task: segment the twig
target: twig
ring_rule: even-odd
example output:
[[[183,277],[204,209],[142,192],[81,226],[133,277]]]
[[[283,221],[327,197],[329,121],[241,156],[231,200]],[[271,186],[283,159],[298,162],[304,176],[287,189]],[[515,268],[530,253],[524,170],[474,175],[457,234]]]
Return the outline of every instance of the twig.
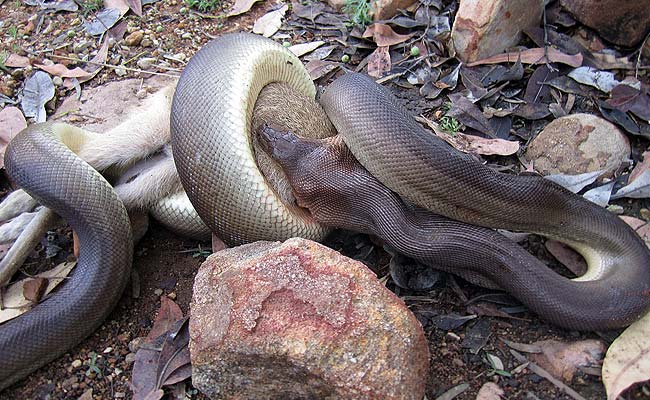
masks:
[[[43,235],[55,224],[58,219],[58,215],[48,208],[42,207],[37,213],[29,224],[25,228],[0,263],[0,286],[6,284],[20,267]]]
[[[586,400],[585,398],[568,386],[559,380],[554,377],[548,372],[533,362],[528,360],[525,356],[516,351],[517,350],[510,349],[510,353],[521,363],[528,363],[527,368],[532,372],[546,379],[558,388],[569,396],[576,400]]]
[[[650,33],[648,33],[643,41],[640,46],[638,55],[637,56],[637,60],[635,64],[635,78],[638,78],[639,68],[640,70],[641,59],[645,45],[648,40],[650,37]]]
[[[64,59],[77,62],[103,66],[103,67],[114,68],[112,69],[122,68],[128,71],[130,71],[148,74],[154,75],[158,75],[171,77],[178,78],[178,75],[148,71],[140,69],[127,67],[123,66],[117,66],[105,63],[89,61],[85,61],[77,58],[53,54],[49,57],[55,58]]]

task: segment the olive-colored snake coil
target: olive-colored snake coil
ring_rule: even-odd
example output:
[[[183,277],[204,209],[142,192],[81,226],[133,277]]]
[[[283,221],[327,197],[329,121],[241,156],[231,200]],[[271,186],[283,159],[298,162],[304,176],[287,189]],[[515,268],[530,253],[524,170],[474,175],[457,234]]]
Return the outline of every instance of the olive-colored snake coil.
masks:
[[[368,79],[354,74],[341,77],[324,93],[323,106],[357,159],[382,183],[418,205],[469,223],[536,232],[568,242],[584,255],[591,267],[584,283],[557,277],[557,287],[543,288],[552,301],[531,302],[536,294],[533,276],[513,282],[525,288],[513,290],[525,304],[541,304],[534,309],[548,319],[565,326],[581,329],[600,329],[626,325],[647,311],[650,298],[650,255],[642,240],[616,217],[547,181],[497,174],[450,149],[416,124],[386,91]],[[299,59],[282,46],[266,38],[249,34],[230,34],[210,42],[191,59],[179,80],[172,106],[171,131],[174,157],[184,188],[203,221],[229,245],[259,240],[282,240],[296,235],[318,240],[329,230],[318,222],[302,207],[284,204],[257,167],[253,154],[250,124],[257,95],[266,84],[282,81],[304,96],[314,98],[315,88]],[[122,205],[106,180],[74,155],[73,129],[63,124],[33,125],[17,136],[8,146],[4,162],[11,177],[33,197],[62,215],[79,234],[81,252],[77,268],[59,291],[24,315],[0,326],[0,390],[67,351],[95,330],[118,301],[129,275],[132,254],[129,221]],[[371,218],[377,233],[390,237],[391,231],[404,233],[394,238],[407,252],[423,250],[412,242],[421,234],[435,236],[428,223],[429,211],[404,211],[401,199],[373,183],[369,192],[355,198],[360,203],[347,205],[334,189],[346,186],[337,179],[347,174],[357,183],[372,182],[351,160],[347,148],[339,146],[337,151],[311,165],[331,167],[324,177],[315,174],[330,204],[324,204],[325,218],[330,207],[341,208],[348,213],[361,207]],[[470,255],[471,247],[493,238],[491,231],[444,219],[443,226],[457,233],[442,241],[461,253],[457,260],[470,263],[478,260]],[[489,250],[502,251],[498,245],[479,250],[479,256],[505,260],[518,258],[520,253],[491,254]],[[295,187],[300,202],[311,203],[308,187]],[[552,314],[563,310],[564,304],[576,321],[559,320]],[[391,229],[388,221],[414,226],[416,230]],[[352,222],[360,216],[341,214]],[[338,157],[341,169],[330,162]],[[363,185],[352,189],[364,192]],[[493,271],[485,272],[488,281]]]

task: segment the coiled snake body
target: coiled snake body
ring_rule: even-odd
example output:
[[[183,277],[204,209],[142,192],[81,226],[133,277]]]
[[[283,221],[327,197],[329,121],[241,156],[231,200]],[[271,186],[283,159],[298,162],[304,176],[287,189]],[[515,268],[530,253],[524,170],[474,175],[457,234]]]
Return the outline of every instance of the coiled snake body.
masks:
[[[354,74],[341,77],[323,94],[322,105],[354,155],[337,139],[324,145],[268,135],[269,142],[288,141],[289,146],[274,154],[292,181],[299,204],[286,205],[258,169],[253,153],[250,124],[257,95],[268,83],[283,82],[312,99],[316,90],[298,58],[273,41],[250,34],[230,34],[209,43],[193,57],[180,78],[173,101],[171,126],[173,155],[185,190],[204,222],[229,245],[258,240],[282,240],[296,235],[318,240],[328,232],[316,219],[330,225],[347,226],[384,236],[395,248],[447,270],[459,268],[462,276],[477,272],[479,280],[504,287],[548,320],[563,326],[579,329],[602,329],[624,326],[647,312],[650,296],[650,255],[641,239],[618,218],[545,180],[497,174],[451,149],[418,126],[385,90],[366,78]],[[130,229],[124,208],[106,181],[60,142],[75,150],[70,126],[58,124],[31,126],[12,141],[7,150],[5,164],[11,177],[34,197],[66,218],[82,238],[79,264],[71,279],[54,295],[23,316],[0,326],[0,389],[12,383],[65,352],[97,328],[119,298],[129,274],[131,255]],[[492,231],[434,215],[432,211],[472,224],[536,232],[568,242],[585,256],[591,269],[581,281],[561,278],[538,266],[532,257]],[[394,192],[398,193],[423,209],[405,204]]]

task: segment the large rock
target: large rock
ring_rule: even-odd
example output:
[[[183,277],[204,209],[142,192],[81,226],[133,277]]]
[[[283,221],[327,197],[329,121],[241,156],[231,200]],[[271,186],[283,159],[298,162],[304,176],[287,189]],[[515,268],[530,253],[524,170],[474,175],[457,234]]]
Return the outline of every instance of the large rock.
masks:
[[[594,29],[605,39],[616,44],[629,47],[636,46],[650,31],[650,2],[646,0],[561,0],[562,6],[574,15],[577,20]]]
[[[521,38],[521,32],[525,29],[539,25],[543,9],[543,0],[461,0],[459,6],[452,29],[451,38],[458,58],[466,62],[470,62],[485,58],[500,53],[506,49],[517,44]]]
[[[192,378],[194,386],[213,399],[352,399],[422,399],[428,370],[429,351],[421,326],[401,300],[379,283],[374,274],[362,264],[314,242],[295,238],[282,243],[259,242],[221,251],[210,256],[197,273],[191,307],[190,332],[190,349],[193,369]]]
[[[578,113],[559,118],[548,124],[531,142],[524,157],[533,162],[533,168],[544,175],[561,173],[573,175],[600,170],[606,170],[605,176],[612,176],[624,160],[630,157],[630,144],[628,139],[615,125],[600,117],[589,114]]]

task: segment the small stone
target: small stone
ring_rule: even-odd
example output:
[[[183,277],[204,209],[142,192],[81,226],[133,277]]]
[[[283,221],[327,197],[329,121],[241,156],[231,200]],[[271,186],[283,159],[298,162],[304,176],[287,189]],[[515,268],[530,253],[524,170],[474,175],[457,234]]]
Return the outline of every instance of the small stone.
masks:
[[[172,292],[168,294],[167,297],[173,300],[175,300],[177,296],[175,292]]]
[[[104,355],[105,354],[109,353],[113,351],[113,348],[109,346],[110,347],[105,348],[103,351]]]
[[[534,168],[543,175],[556,174],[567,174],[574,175],[601,170],[605,170],[604,176],[611,177],[625,159],[629,158],[630,152],[630,143],[626,136],[612,123],[595,115],[579,113],[559,118],[550,123],[532,140],[525,153],[526,159],[533,162]]]
[[[120,368],[115,368],[114,371],[115,375],[118,376],[123,373],[123,370],[119,369]]]
[[[479,60],[500,53],[504,50],[517,44],[521,38],[522,33],[525,29],[538,26],[540,22],[545,1],[536,0],[461,0],[459,4],[451,34],[451,38],[457,57],[463,61],[468,62]]]
[[[181,7],[179,10],[180,13],[187,13],[187,8],[185,7]]]
[[[139,99],[143,99],[147,97],[148,93],[146,89],[142,88],[136,92],[136,97]]]
[[[643,218],[645,220],[650,220],[650,210],[647,208],[641,208],[639,211],[641,218]]]
[[[140,69],[147,70],[151,68],[152,66],[157,60],[154,58],[145,57],[138,60],[136,64]]]
[[[615,204],[611,204],[607,206],[607,210],[617,215],[622,215],[624,211],[624,209],[622,206]]]
[[[144,36],[144,32],[140,30],[137,30],[127,36],[124,40],[125,44],[129,46],[138,46],[141,42]]]
[[[72,386],[76,383],[78,383],[78,377],[76,376],[72,376],[72,377],[65,379],[61,384],[61,386],[65,389],[72,388]]]
[[[73,52],[78,54],[83,52],[91,46],[91,42],[87,41],[82,41],[73,45]]]
[[[180,61],[184,61],[186,59],[186,55],[183,53],[177,53],[172,56],[172,58],[173,58]]]
[[[158,33],[162,32],[164,28],[162,27],[164,26],[159,25],[157,27],[156,25],[155,31]]]
[[[144,38],[141,43],[141,46],[144,47],[152,47],[153,43],[151,39],[147,38]]]
[[[128,353],[125,357],[125,359],[124,359],[127,365],[129,365],[135,362],[136,356],[136,354],[134,353]]]
[[[82,361],[80,359],[76,359],[72,362],[71,366],[74,368],[78,368],[82,366]]]
[[[125,392],[115,392],[114,397],[117,398],[125,398],[126,396]]]
[[[127,73],[127,71],[125,67],[123,66],[120,66],[116,67],[114,71],[115,71],[116,75],[120,76],[121,77],[126,75]]]
[[[53,84],[56,86],[61,86],[63,83],[63,79],[59,76],[54,76],[52,79]]]
[[[163,291],[162,289],[156,289],[155,291],[154,289],[154,294],[158,296],[162,295]]]
[[[132,353],[136,353],[137,351],[145,340],[147,338],[143,337],[138,337],[134,339],[128,344],[129,349]]]
[[[192,34],[190,32],[186,32],[181,35],[182,40],[183,39],[190,39],[192,38]]]

